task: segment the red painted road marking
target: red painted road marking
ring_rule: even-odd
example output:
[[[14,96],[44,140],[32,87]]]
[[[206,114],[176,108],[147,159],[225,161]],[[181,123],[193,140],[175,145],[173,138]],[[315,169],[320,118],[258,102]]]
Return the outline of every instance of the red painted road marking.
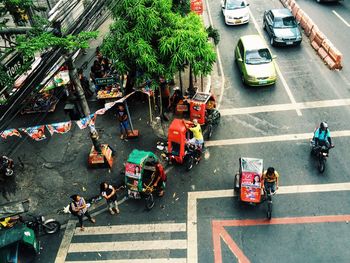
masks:
[[[257,219],[235,220],[213,220],[212,223],[213,245],[214,247],[214,263],[222,263],[221,242],[221,238],[223,240],[232,252],[237,258],[239,263],[249,263],[249,260],[227,232],[224,227],[244,227],[248,226],[269,225],[299,224],[325,223],[330,222],[332,223],[337,222],[343,222],[350,221],[350,215],[332,215],[328,216],[299,217],[279,218],[274,218],[270,220],[264,219]]]

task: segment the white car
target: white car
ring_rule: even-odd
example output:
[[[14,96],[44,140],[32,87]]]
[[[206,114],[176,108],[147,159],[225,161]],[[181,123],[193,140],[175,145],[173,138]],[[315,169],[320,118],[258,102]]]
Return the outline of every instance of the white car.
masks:
[[[249,22],[250,15],[249,14],[249,4],[244,0],[222,0],[221,4],[222,8],[222,10],[225,20],[226,25],[235,25],[244,24]]]

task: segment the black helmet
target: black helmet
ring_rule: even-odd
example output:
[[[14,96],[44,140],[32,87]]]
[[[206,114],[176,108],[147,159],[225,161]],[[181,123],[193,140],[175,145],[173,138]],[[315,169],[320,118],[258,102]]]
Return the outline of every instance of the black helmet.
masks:
[[[326,130],[328,128],[328,124],[326,122],[322,122],[320,123],[320,127],[322,130]]]

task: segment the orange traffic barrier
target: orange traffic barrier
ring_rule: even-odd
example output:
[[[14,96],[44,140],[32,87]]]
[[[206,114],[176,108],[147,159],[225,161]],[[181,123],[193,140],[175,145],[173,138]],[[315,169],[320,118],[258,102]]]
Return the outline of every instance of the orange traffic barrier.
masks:
[[[317,32],[319,32],[319,28],[315,25],[312,29],[310,33],[309,40],[310,38],[310,42],[312,42],[313,41],[315,37]]]
[[[302,18],[305,14],[303,10],[302,9],[298,9],[300,10],[296,13],[295,18],[298,22],[300,22]]]
[[[287,0],[286,3],[286,7],[289,9],[291,9],[291,3],[295,1],[293,0]]]
[[[305,34],[308,36],[310,36],[312,30],[315,25],[311,18],[305,13],[300,22],[301,26],[304,30]]]
[[[296,4],[297,3],[293,0],[289,3],[289,9],[292,11],[294,7]]]
[[[342,55],[340,51],[336,49],[333,45],[331,45],[328,51],[328,54],[331,59],[335,62],[335,66],[333,66],[337,69],[341,69],[342,68],[341,61],[343,56]]]
[[[315,34],[315,36],[311,43],[312,46],[317,52],[318,50],[321,46],[323,42],[326,38],[324,34],[320,31],[318,30]]]
[[[300,8],[298,4],[296,2],[295,4],[292,8],[292,13],[295,18],[297,13],[300,9]]]
[[[325,60],[328,55],[329,50],[332,45],[332,44],[328,39],[324,39],[324,41],[323,41],[321,46],[318,50],[318,52],[317,50],[319,56],[324,60]]]

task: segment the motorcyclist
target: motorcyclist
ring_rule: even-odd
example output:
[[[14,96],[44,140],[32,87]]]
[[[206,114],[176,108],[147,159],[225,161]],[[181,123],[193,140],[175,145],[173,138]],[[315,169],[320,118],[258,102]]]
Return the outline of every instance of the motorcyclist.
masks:
[[[184,124],[188,130],[189,129],[193,134],[193,139],[192,137],[189,141],[188,139],[188,143],[195,145],[199,148],[201,148],[204,142],[203,136],[200,124],[199,124],[197,119],[193,119],[193,125],[191,128],[184,120]]]
[[[320,127],[315,131],[314,136],[312,141],[313,143],[313,150],[318,146],[326,146],[328,149],[333,147],[333,146],[329,129],[328,128],[328,124],[325,122],[321,122],[320,125]]]
[[[264,187],[265,191],[269,191],[267,190],[271,189],[271,193],[275,193],[278,188],[279,182],[279,175],[277,171],[272,167],[270,167],[265,171],[264,172],[262,178],[264,183]]]
[[[192,138],[186,142],[188,143],[195,146],[196,150],[195,151],[195,161],[198,163],[200,161],[200,157],[202,152],[202,149],[204,142],[203,136],[200,124],[199,124],[197,119],[193,119],[192,124],[193,122],[193,126],[191,127],[184,121],[183,121],[186,128],[190,130],[193,134],[193,138]]]

